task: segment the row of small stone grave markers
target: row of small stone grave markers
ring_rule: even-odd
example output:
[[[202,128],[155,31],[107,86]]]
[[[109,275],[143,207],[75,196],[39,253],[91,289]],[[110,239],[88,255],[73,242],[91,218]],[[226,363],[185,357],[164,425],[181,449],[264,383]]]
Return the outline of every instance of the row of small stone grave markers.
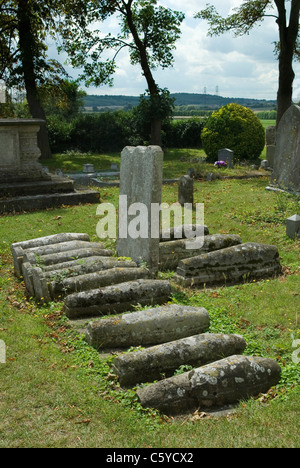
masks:
[[[205,309],[174,305],[157,307],[171,300],[172,292],[170,282],[150,279],[148,270],[129,260],[113,257],[113,251],[105,249],[101,243],[91,243],[88,234],[66,233],[18,243],[11,246],[17,276],[23,275],[29,293],[47,294],[52,298],[69,293],[76,279],[84,290],[65,296],[65,313],[72,321],[84,317],[99,317],[89,323],[85,331],[87,342],[98,349],[109,348],[125,349],[135,345],[148,347],[133,353],[122,354],[115,359],[115,369],[122,386],[134,386],[144,381],[152,382],[164,374],[168,378],[136,390],[143,407],[154,407],[170,415],[199,408],[207,408],[230,404],[266,391],[278,382],[281,370],[276,361],[240,355],[246,347],[244,339],[237,335],[203,333],[209,329],[209,315]],[[174,370],[183,365],[191,365],[194,369],[179,376],[171,377]],[[132,312],[136,305],[157,306],[153,309],[137,312]],[[118,314],[128,312],[108,319],[99,319],[100,315]],[[243,246],[240,239],[235,239],[236,247]],[[230,249],[221,247],[222,252]],[[205,239],[211,239],[208,233]]]
[[[167,296],[161,291],[156,294],[151,288],[151,284],[158,286],[157,280],[153,279],[153,274],[144,266],[140,266],[130,259],[114,257],[114,251],[106,249],[101,242],[91,242],[87,234],[66,233],[14,244],[11,246],[16,276],[23,276],[29,294],[41,300],[48,301],[65,298],[65,306],[69,316],[88,315],[100,306],[107,307],[104,293],[99,294],[95,289],[113,287],[119,292],[121,288],[114,285],[140,280],[151,289],[147,292],[157,298]],[[185,239],[163,239],[159,244],[159,265],[161,270],[165,269],[176,270],[175,281],[184,286],[197,286],[221,284],[229,284],[278,275],[281,271],[278,249],[274,246],[255,243],[243,243],[239,235],[210,235],[208,228],[204,227],[204,239],[202,247],[194,250],[185,248]],[[140,294],[129,288],[127,295],[126,304],[138,297],[143,301],[147,288]],[[177,230],[173,229],[168,232],[174,236]],[[112,301],[111,309],[114,302],[108,296],[106,301]],[[122,302],[125,308],[124,296]]]

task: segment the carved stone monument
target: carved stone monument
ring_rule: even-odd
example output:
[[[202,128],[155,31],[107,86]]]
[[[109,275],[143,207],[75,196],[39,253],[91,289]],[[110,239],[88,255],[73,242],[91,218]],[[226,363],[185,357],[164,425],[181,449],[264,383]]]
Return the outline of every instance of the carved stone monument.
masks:
[[[21,120],[13,119],[0,119],[0,183],[33,181],[42,180],[51,180],[50,176],[44,171],[38,161],[41,154],[37,142],[37,134],[44,121],[36,119]]]
[[[72,180],[63,178],[56,175],[51,175],[45,171],[39,161],[41,154],[37,141],[37,134],[41,126],[46,124],[43,120],[35,119],[0,119],[0,213],[13,212],[30,211],[60,206],[64,204],[69,205],[74,205],[80,203],[94,203],[99,202],[99,193],[92,191],[77,192],[74,188],[74,184]]]

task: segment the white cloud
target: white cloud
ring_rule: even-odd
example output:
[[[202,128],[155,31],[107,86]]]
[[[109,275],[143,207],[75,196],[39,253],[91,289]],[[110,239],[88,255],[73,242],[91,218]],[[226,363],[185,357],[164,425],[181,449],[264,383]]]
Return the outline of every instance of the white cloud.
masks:
[[[214,94],[218,85],[220,95],[231,97],[238,97],[268,99],[276,99],[278,80],[278,64],[273,52],[274,46],[272,42],[278,40],[278,29],[274,18],[266,18],[260,27],[256,26],[248,35],[236,38],[231,32],[218,37],[207,37],[208,26],[206,22],[194,18],[194,14],[206,5],[209,1],[203,3],[198,0],[159,0],[161,5],[185,13],[181,37],[176,44],[174,55],[175,60],[173,68],[154,71],[155,79],[161,88],[167,87],[171,92],[195,92],[202,93],[205,86],[209,94]],[[103,86],[97,89],[91,88],[87,90],[89,94],[115,94],[138,95],[144,92],[147,86],[144,78],[139,67],[131,65],[127,51],[123,51],[118,58],[118,69],[114,79],[114,87]],[[240,0],[214,0],[210,2],[215,5],[220,14],[226,15],[235,7],[241,4]],[[294,68],[296,74],[295,87],[295,97],[300,96],[300,63],[295,63]],[[115,29],[119,22],[112,17],[109,24],[109,30]]]

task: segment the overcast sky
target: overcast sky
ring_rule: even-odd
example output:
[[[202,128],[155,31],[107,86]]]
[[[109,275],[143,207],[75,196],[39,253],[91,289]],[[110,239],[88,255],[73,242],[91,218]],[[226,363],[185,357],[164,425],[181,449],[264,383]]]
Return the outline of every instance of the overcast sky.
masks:
[[[174,53],[175,62],[173,68],[154,71],[154,77],[160,88],[168,88],[171,93],[181,92],[194,93],[203,93],[205,89],[208,94],[218,94],[225,97],[232,97],[266,99],[276,99],[278,84],[278,62],[273,52],[274,48],[273,42],[278,40],[278,28],[274,18],[265,18],[261,26],[257,26],[246,36],[235,38],[232,32],[216,37],[207,37],[208,25],[204,20],[194,19],[194,14],[205,7],[209,0],[160,0],[159,4],[182,12],[186,15],[181,28],[181,38],[177,41]],[[139,95],[144,92],[147,87],[146,82],[138,66],[134,67],[130,64],[127,51],[123,51],[118,57],[118,68],[114,78],[114,87],[102,86],[98,88],[91,87],[86,90],[88,94]],[[215,5],[219,13],[225,16],[234,8],[242,4],[242,0],[213,0],[209,2]],[[294,100],[300,100],[300,63],[295,62],[294,67],[296,78],[294,84]],[[114,17],[105,24],[108,33],[117,31],[117,21]],[[71,76],[76,77],[78,72],[66,67]],[[57,57],[61,62],[64,57]]]

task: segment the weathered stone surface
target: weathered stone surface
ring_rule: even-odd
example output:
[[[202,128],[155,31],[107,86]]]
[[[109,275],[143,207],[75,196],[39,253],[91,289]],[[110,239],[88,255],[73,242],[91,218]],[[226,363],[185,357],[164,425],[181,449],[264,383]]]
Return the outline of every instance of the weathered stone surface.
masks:
[[[64,179],[55,175],[51,175],[51,180],[41,181],[21,182],[0,184],[0,198],[5,197],[7,198],[12,197],[18,197],[34,195],[52,194],[74,192],[74,185],[72,180],[68,179]]]
[[[205,308],[185,306],[174,304],[168,305],[122,315],[90,322],[86,330],[86,339],[89,344],[97,348],[124,348],[132,346],[145,346],[159,344],[201,333],[208,329],[210,322],[208,313]],[[169,291],[169,287],[165,285],[166,289],[166,295]]]
[[[43,237],[41,237],[12,244],[11,246],[12,250],[15,247],[22,247],[24,250],[32,248],[55,244],[77,240],[89,242],[90,238],[88,234],[84,233],[61,233]]]
[[[73,272],[73,270],[77,274],[78,270],[87,269],[86,272],[93,272],[87,270],[92,269],[95,265],[95,271],[98,271],[98,264],[99,266],[99,270],[104,269],[112,268],[116,266],[123,267],[136,267],[137,265],[135,262],[127,260],[123,261],[115,257],[108,256],[94,255],[96,256],[78,258],[58,263],[46,265],[42,265],[41,267],[44,273],[51,275],[60,270],[67,270]],[[109,251],[110,256],[111,255],[111,251]]]
[[[146,262],[148,267],[152,271],[157,271],[159,258],[159,253],[158,249],[159,241],[159,231],[156,237],[152,236],[152,222],[151,213],[153,204],[161,204],[162,177],[163,159],[163,152],[159,146],[153,146],[145,147],[140,146],[136,147],[127,147],[122,151],[121,158],[120,181],[120,200],[126,199],[126,203],[128,208],[134,206],[135,203],[142,204],[146,212],[141,228],[144,232],[137,239],[128,232],[130,224],[136,219],[137,214],[129,214],[126,208],[119,206],[119,235],[117,245],[117,250],[118,256],[123,256],[131,258],[138,263]],[[147,223],[143,222],[146,217]]]
[[[212,334],[207,333],[189,337],[155,346],[153,347],[117,356],[114,361],[114,368],[118,376],[121,386],[133,386],[139,383],[149,382],[160,379],[162,374],[168,377],[172,376],[175,370],[184,365],[189,365],[195,367],[199,367],[211,362],[216,361],[224,357],[242,353],[247,345],[242,336],[238,335]]]
[[[274,246],[255,243],[246,243],[219,250],[180,261],[176,273],[175,278],[177,282],[185,286],[201,285],[206,284],[221,284],[228,285],[255,279],[261,279],[265,277],[271,277],[281,273],[281,267],[278,249]]]
[[[89,242],[90,238],[88,234],[82,233],[64,233],[60,234],[57,234],[16,243],[11,244],[11,250],[13,258],[14,263],[15,273],[19,276],[22,271],[22,265],[24,253],[24,250],[54,244],[76,240],[79,240]]]
[[[267,391],[279,382],[281,373],[281,368],[275,360],[249,356],[233,355],[183,374],[166,379],[140,389],[136,392],[143,407],[155,408],[168,415],[184,413],[200,409],[206,410],[229,404],[234,404],[240,401]]]
[[[47,193],[31,195],[27,195],[9,198],[0,199],[0,214],[8,213],[30,212],[34,211],[60,207],[64,205],[69,206],[73,206],[81,204],[92,204],[99,203],[100,199],[100,193],[92,190],[73,190],[72,192],[62,193]],[[49,192],[51,192],[51,187],[49,187]]]
[[[56,279],[47,278],[43,275],[41,270],[36,267],[33,271],[33,281],[35,293],[38,298],[48,301],[63,297],[74,292],[85,291],[91,290],[97,288],[102,288],[108,286],[125,282],[149,277],[149,271],[144,268],[115,268],[85,274],[77,276],[72,276],[65,278],[62,276],[57,276]]]
[[[268,126],[266,130],[266,145],[275,145],[276,143],[276,126]]]
[[[223,161],[227,163],[229,169],[234,167],[234,152],[231,150],[227,148],[223,148],[218,151],[218,161]]]
[[[299,238],[300,228],[300,216],[298,215],[294,215],[292,216],[286,220],[286,235],[291,238],[294,239],[298,236]]]
[[[274,159],[274,167],[271,179],[272,184],[284,190],[289,190],[295,192],[300,191],[300,106],[292,105],[285,113],[281,119],[277,129],[276,140],[276,145]]]
[[[93,248],[99,249],[97,248],[106,249],[103,243],[90,242],[78,240],[74,240],[72,241],[62,242],[48,245],[40,246],[28,249],[26,253],[30,252],[35,254],[37,257],[63,252],[71,251],[76,249]]]
[[[168,242],[174,240],[186,239],[191,237],[191,232],[194,231],[199,230],[203,228],[204,232],[204,236],[209,234],[209,230],[207,226],[206,225],[202,226],[197,224],[184,224],[186,225],[181,225],[167,229],[163,229],[160,233],[160,242]]]
[[[75,293],[66,297],[65,302],[65,312],[68,318],[100,316],[103,315],[115,314],[133,310],[135,306],[139,304],[143,306],[150,305],[162,304],[168,301],[171,295],[171,287],[168,281],[152,280],[142,280],[125,282],[117,285],[110,286],[100,289],[95,289],[90,291]]]
[[[37,265],[47,266],[69,261],[74,260],[82,259],[93,256],[98,256],[105,257],[112,256],[114,252],[112,250],[104,249],[100,247],[94,247],[82,248],[60,252],[55,253],[38,257],[32,252],[26,251],[24,255],[24,262],[28,262],[33,265]]]
[[[128,260],[124,260],[113,257],[91,256],[56,264],[51,264],[47,266],[41,265],[39,267],[42,275],[49,281],[54,278],[66,278],[70,276],[77,276],[81,274],[94,273],[92,272],[100,271],[116,267],[121,268],[133,268],[137,267],[135,262]],[[28,292],[33,296],[35,295],[33,280],[33,269],[38,267],[28,262],[22,264],[22,275]]]
[[[179,179],[178,192],[178,201],[183,207],[185,203],[186,204],[193,204],[194,198],[193,192],[194,188],[194,183],[193,178],[192,178],[188,175],[184,175]]]
[[[209,252],[222,249],[243,243],[239,235],[227,235],[217,234],[215,235],[206,235],[204,238],[204,242],[202,248],[190,249],[186,249],[186,241],[185,239],[159,243],[159,250],[160,260],[159,264],[160,270],[175,270],[177,267],[180,260],[197,256]]]
[[[44,172],[42,166],[38,161],[41,154],[37,140],[37,134],[41,127],[45,125],[45,121],[38,119],[0,119],[0,152],[1,156],[0,165],[0,183],[15,182],[21,181],[48,180],[49,176]]]
[[[73,182],[70,180],[54,177],[45,171],[39,161],[41,152],[38,146],[37,136],[40,129],[46,122],[39,119],[0,119],[0,214],[6,213],[27,211],[31,211],[65,205],[75,205],[81,203],[95,203],[99,202],[100,196],[98,192],[90,190],[80,191],[75,191]]]

